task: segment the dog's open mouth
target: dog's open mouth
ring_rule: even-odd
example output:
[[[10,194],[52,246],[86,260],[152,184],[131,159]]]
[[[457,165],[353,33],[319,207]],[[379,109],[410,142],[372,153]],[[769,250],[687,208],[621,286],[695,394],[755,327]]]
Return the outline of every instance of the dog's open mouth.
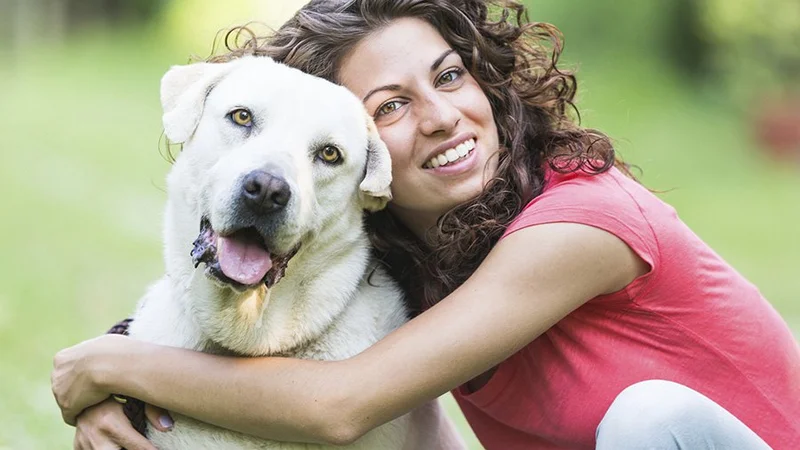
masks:
[[[262,283],[269,289],[284,276],[287,264],[296,253],[300,246],[283,255],[272,254],[268,248],[262,235],[253,227],[242,228],[230,234],[223,236],[218,235],[211,226],[210,221],[206,218],[202,218],[200,225],[200,234],[193,244],[191,256],[196,268],[201,262],[207,265],[206,273],[219,281],[240,289],[252,288]]]

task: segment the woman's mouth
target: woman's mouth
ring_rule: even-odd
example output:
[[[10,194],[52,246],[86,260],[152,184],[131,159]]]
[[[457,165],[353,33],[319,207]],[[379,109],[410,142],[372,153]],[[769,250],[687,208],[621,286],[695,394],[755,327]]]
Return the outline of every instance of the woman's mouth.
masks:
[[[446,167],[456,163],[468,157],[472,153],[476,146],[474,137],[463,142],[452,148],[446,150],[434,156],[423,165],[423,168],[428,169],[435,169],[441,167]]]

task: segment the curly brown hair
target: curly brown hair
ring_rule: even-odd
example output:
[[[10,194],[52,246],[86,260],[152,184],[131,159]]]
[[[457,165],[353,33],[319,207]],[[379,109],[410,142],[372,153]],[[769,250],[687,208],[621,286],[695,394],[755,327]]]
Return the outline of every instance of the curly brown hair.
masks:
[[[463,283],[476,269],[525,205],[544,191],[546,165],[559,172],[581,171],[592,174],[604,172],[616,165],[629,174],[624,164],[617,159],[609,138],[599,131],[580,127],[578,114],[573,102],[577,86],[574,74],[556,67],[563,48],[563,38],[558,29],[547,23],[529,22],[525,7],[515,0],[312,0],[271,36],[251,36],[247,28],[233,29],[226,37],[227,53],[211,58],[210,62],[222,62],[245,55],[267,56],[308,73],[336,82],[339,66],[351,50],[363,39],[398,18],[417,18],[430,23],[459,55],[488,98],[497,124],[501,148],[497,170],[479,196],[446,212],[423,242],[387,210],[367,215],[367,228],[375,253],[406,292],[411,311],[419,312],[436,303]]]

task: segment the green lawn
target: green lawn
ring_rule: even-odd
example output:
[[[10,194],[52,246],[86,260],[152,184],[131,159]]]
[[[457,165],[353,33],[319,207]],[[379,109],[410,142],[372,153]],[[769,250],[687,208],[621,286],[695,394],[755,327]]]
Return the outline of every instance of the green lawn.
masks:
[[[72,429],[62,424],[50,391],[49,379],[52,357],[56,350],[103,332],[112,322],[127,315],[146,285],[162,273],[160,236],[164,178],[169,166],[159,153],[160,121],[158,82],[168,65],[185,61],[184,52],[170,50],[140,34],[119,32],[96,39],[74,40],[68,46],[35,50],[24,56],[0,55],[0,109],[2,216],[0,231],[4,253],[0,265],[0,449],[64,448],[70,446]],[[651,188],[668,192],[663,195],[695,231],[759,287],[797,331],[800,327],[800,169],[768,161],[750,145],[747,129],[734,112],[711,100],[713,96],[682,89],[677,80],[655,62],[629,59],[625,72],[589,62],[582,65],[582,108],[585,124],[604,129],[616,139],[625,158],[644,169],[643,181]]]

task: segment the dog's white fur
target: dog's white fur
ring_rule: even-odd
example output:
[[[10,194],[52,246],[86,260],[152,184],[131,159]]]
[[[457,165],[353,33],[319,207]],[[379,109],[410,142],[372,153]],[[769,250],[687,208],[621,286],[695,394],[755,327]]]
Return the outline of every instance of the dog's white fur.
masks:
[[[165,221],[165,276],[149,290],[138,306],[130,331],[131,337],[157,343],[216,353],[243,355],[279,355],[310,359],[337,360],[356,355],[407,320],[400,291],[379,268],[367,282],[372,266],[362,220],[363,211],[383,208],[390,197],[391,166],[389,156],[361,102],[346,89],[264,58],[247,57],[223,64],[202,63],[173,67],[162,79],[165,134],[171,141],[185,144],[168,177],[168,197]],[[208,217],[215,231],[233,228],[237,219],[231,207],[245,173],[265,168],[281,173],[291,187],[291,200],[269,229],[269,249],[274,253],[286,252],[300,243],[300,250],[289,262],[285,277],[274,286],[238,291],[203,274],[204,265],[195,269],[190,253],[202,217]],[[344,449],[411,449],[462,448],[462,443],[436,401],[375,429]],[[325,446],[270,442],[212,426],[183,416],[176,416],[174,429],[166,434],[151,429],[148,435],[159,449],[288,449],[329,448]],[[342,152],[344,162],[336,167],[315,159],[315,149],[326,143],[335,144]],[[254,126],[248,131],[233,124],[226,115],[237,106],[252,110]]]

